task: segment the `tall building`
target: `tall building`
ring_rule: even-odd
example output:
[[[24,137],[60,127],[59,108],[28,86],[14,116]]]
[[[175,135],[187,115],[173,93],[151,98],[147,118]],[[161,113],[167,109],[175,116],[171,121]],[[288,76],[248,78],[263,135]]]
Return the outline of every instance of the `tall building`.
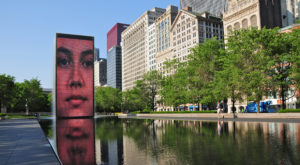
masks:
[[[156,70],[156,38],[155,25],[154,23],[152,24],[148,27],[148,33],[146,41],[147,39],[148,41],[148,53],[149,53],[146,58],[146,72],[153,70]]]
[[[146,58],[149,57],[149,51],[148,46],[149,46],[147,38],[148,38],[148,27],[154,23],[155,19],[164,13],[166,9],[158,8],[154,8],[149,11],[147,11],[126,29],[122,32],[121,36],[122,44],[121,43],[122,49],[122,90],[126,90],[130,89],[134,87],[136,81],[141,79],[146,72],[147,68],[146,62]]]
[[[109,31],[107,34],[107,52],[113,47],[118,45],[119,46],[120,46],[121,38],[121,34],[129,25],[130,24],[116,23]]]
[[[183,9],[187,7],[192,7],[194,12],[200,13],[207,12],[213,14],[211,15],[219,16],[219,18],[222,14],[223,8],[226,8],[227,3],[226,5],[227,0],[180,0],[180,9]]]
[[[173,74],[175,72],[172,70],[167,70],[163,67],[165,61],[168,61],[176,59],[180,62],[184,62],[188,60],[187,57],[190,53],[190,49],[197,45],[202,43],[207,39],[215,37],[220,40],[223,40],[224,38],[223,26],[221,18],[216,17],[211,15],[211,14],[206,12],[202,13],[193,12],[192,7],[188,7],[185,9],[181,9],[178,13],[171,27],[169,32],[170,36],[171,52],[163,56],[163,58],[157,55],[157,67],[160,72],[165,76]],[[172,107],[167,107],[162,104],[157,104],[158,111],[171,110],[174,108]]]
[[[107,85],[116,88],[122,89],[122,49],[120,45],[121,41],[121,33],[129,26],[128,24],[116,23],[109,31],[107,34]]]
[[[238,30],[242,28],[255,27],[259,29],[263,27],[270,28],[278,27],[282,27],[281,10],[281,4],[280,0],[228,0],[228,9],[224,12],[223,17],[224,28],[225,36],[232,30]]]
[[[94,51],[94,61],[98,61],[99,59],[100,51],[99,53],[99,48],[95,48]]]
[[[94,62],[94,86],[103,86],[107,84],[107,60],[104,58],[99,58],[99,60]]]
[[[115,46],[111,48],[107,54],[107,85],[111,87],[116,88],[122,89],[122,50],[121,46]]]
[[[282,26],[284,27],[289,26],[296,23],[297,22],[295,21],[300,19],[300,0],[281,0],[281,8],[282,22]]]
[[[170,6],[165,10],[167,11],[155,20],[156,40],[156,63],[157,67],[156,68],[157,70],[161,70],[162,68],[162,64],[170,57],[171,53],[171,38],[170,31],[173,23],[178,13],[178,7],[174,6]]]

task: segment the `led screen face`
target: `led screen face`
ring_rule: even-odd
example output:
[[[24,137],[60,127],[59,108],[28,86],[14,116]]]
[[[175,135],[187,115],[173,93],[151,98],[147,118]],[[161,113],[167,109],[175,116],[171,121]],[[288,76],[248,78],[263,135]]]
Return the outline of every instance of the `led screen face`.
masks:
[[[60,159],[64,165],[93,165],[95,164],[95,156],[94,123],[93,119],[89,118],[81,119],[75,118],[77,119],[57,119],[57,129],[56,127],[57,135],[57,149]]]
[[[93,96],[93,81],[94,57],[93,53],[94,47],[94,41],[93,37],[89,37],[72,35],[61,34],[57,34],[56,41],[56,113],[57,117],[80,117],[93,116],[93,105],[94,101]]]

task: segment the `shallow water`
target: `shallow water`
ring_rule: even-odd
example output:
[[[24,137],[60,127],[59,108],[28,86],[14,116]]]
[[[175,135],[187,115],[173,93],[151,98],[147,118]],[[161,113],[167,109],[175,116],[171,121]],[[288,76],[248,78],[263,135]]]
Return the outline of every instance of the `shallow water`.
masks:
[[[198,121],[184,120],[186,121],[174,120],[130,119],[121,119],[114,117],[91,119],[69,119],[59,120],[55,122],[51,120],[41,120],[40,123],[46,135],[64,164],[117,164],[136,165],[175,164],[193,164],[197,165],[206,164],[220,164],[224,165],[229,164],[258,164],[262,165],[269,164],[281,165],[286,164],[300,164],[300,124],[294,123],[248,122]]]

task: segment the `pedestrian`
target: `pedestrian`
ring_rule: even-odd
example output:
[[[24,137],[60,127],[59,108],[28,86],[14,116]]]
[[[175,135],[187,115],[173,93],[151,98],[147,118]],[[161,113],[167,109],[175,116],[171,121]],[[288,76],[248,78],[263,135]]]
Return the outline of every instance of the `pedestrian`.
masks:
[[[221,102],[219,102],[217,107],[217,111],[218,117],[219,119],[220,113],[222,113],[223,109],[223,103]]]

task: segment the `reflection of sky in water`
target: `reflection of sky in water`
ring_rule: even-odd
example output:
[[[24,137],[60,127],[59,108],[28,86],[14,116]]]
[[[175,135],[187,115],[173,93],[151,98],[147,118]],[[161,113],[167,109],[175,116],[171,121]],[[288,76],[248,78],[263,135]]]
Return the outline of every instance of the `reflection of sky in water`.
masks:
[[[300,124],[296,123],[266,123],[252,122],[226,122],[193,121],[134,119],[103,118],[95,120],[95,139],[96,163],[119,164],[142,164],[241,164],[300,164]],[[50,143],[54,146],[53,137],[50,136]]]

